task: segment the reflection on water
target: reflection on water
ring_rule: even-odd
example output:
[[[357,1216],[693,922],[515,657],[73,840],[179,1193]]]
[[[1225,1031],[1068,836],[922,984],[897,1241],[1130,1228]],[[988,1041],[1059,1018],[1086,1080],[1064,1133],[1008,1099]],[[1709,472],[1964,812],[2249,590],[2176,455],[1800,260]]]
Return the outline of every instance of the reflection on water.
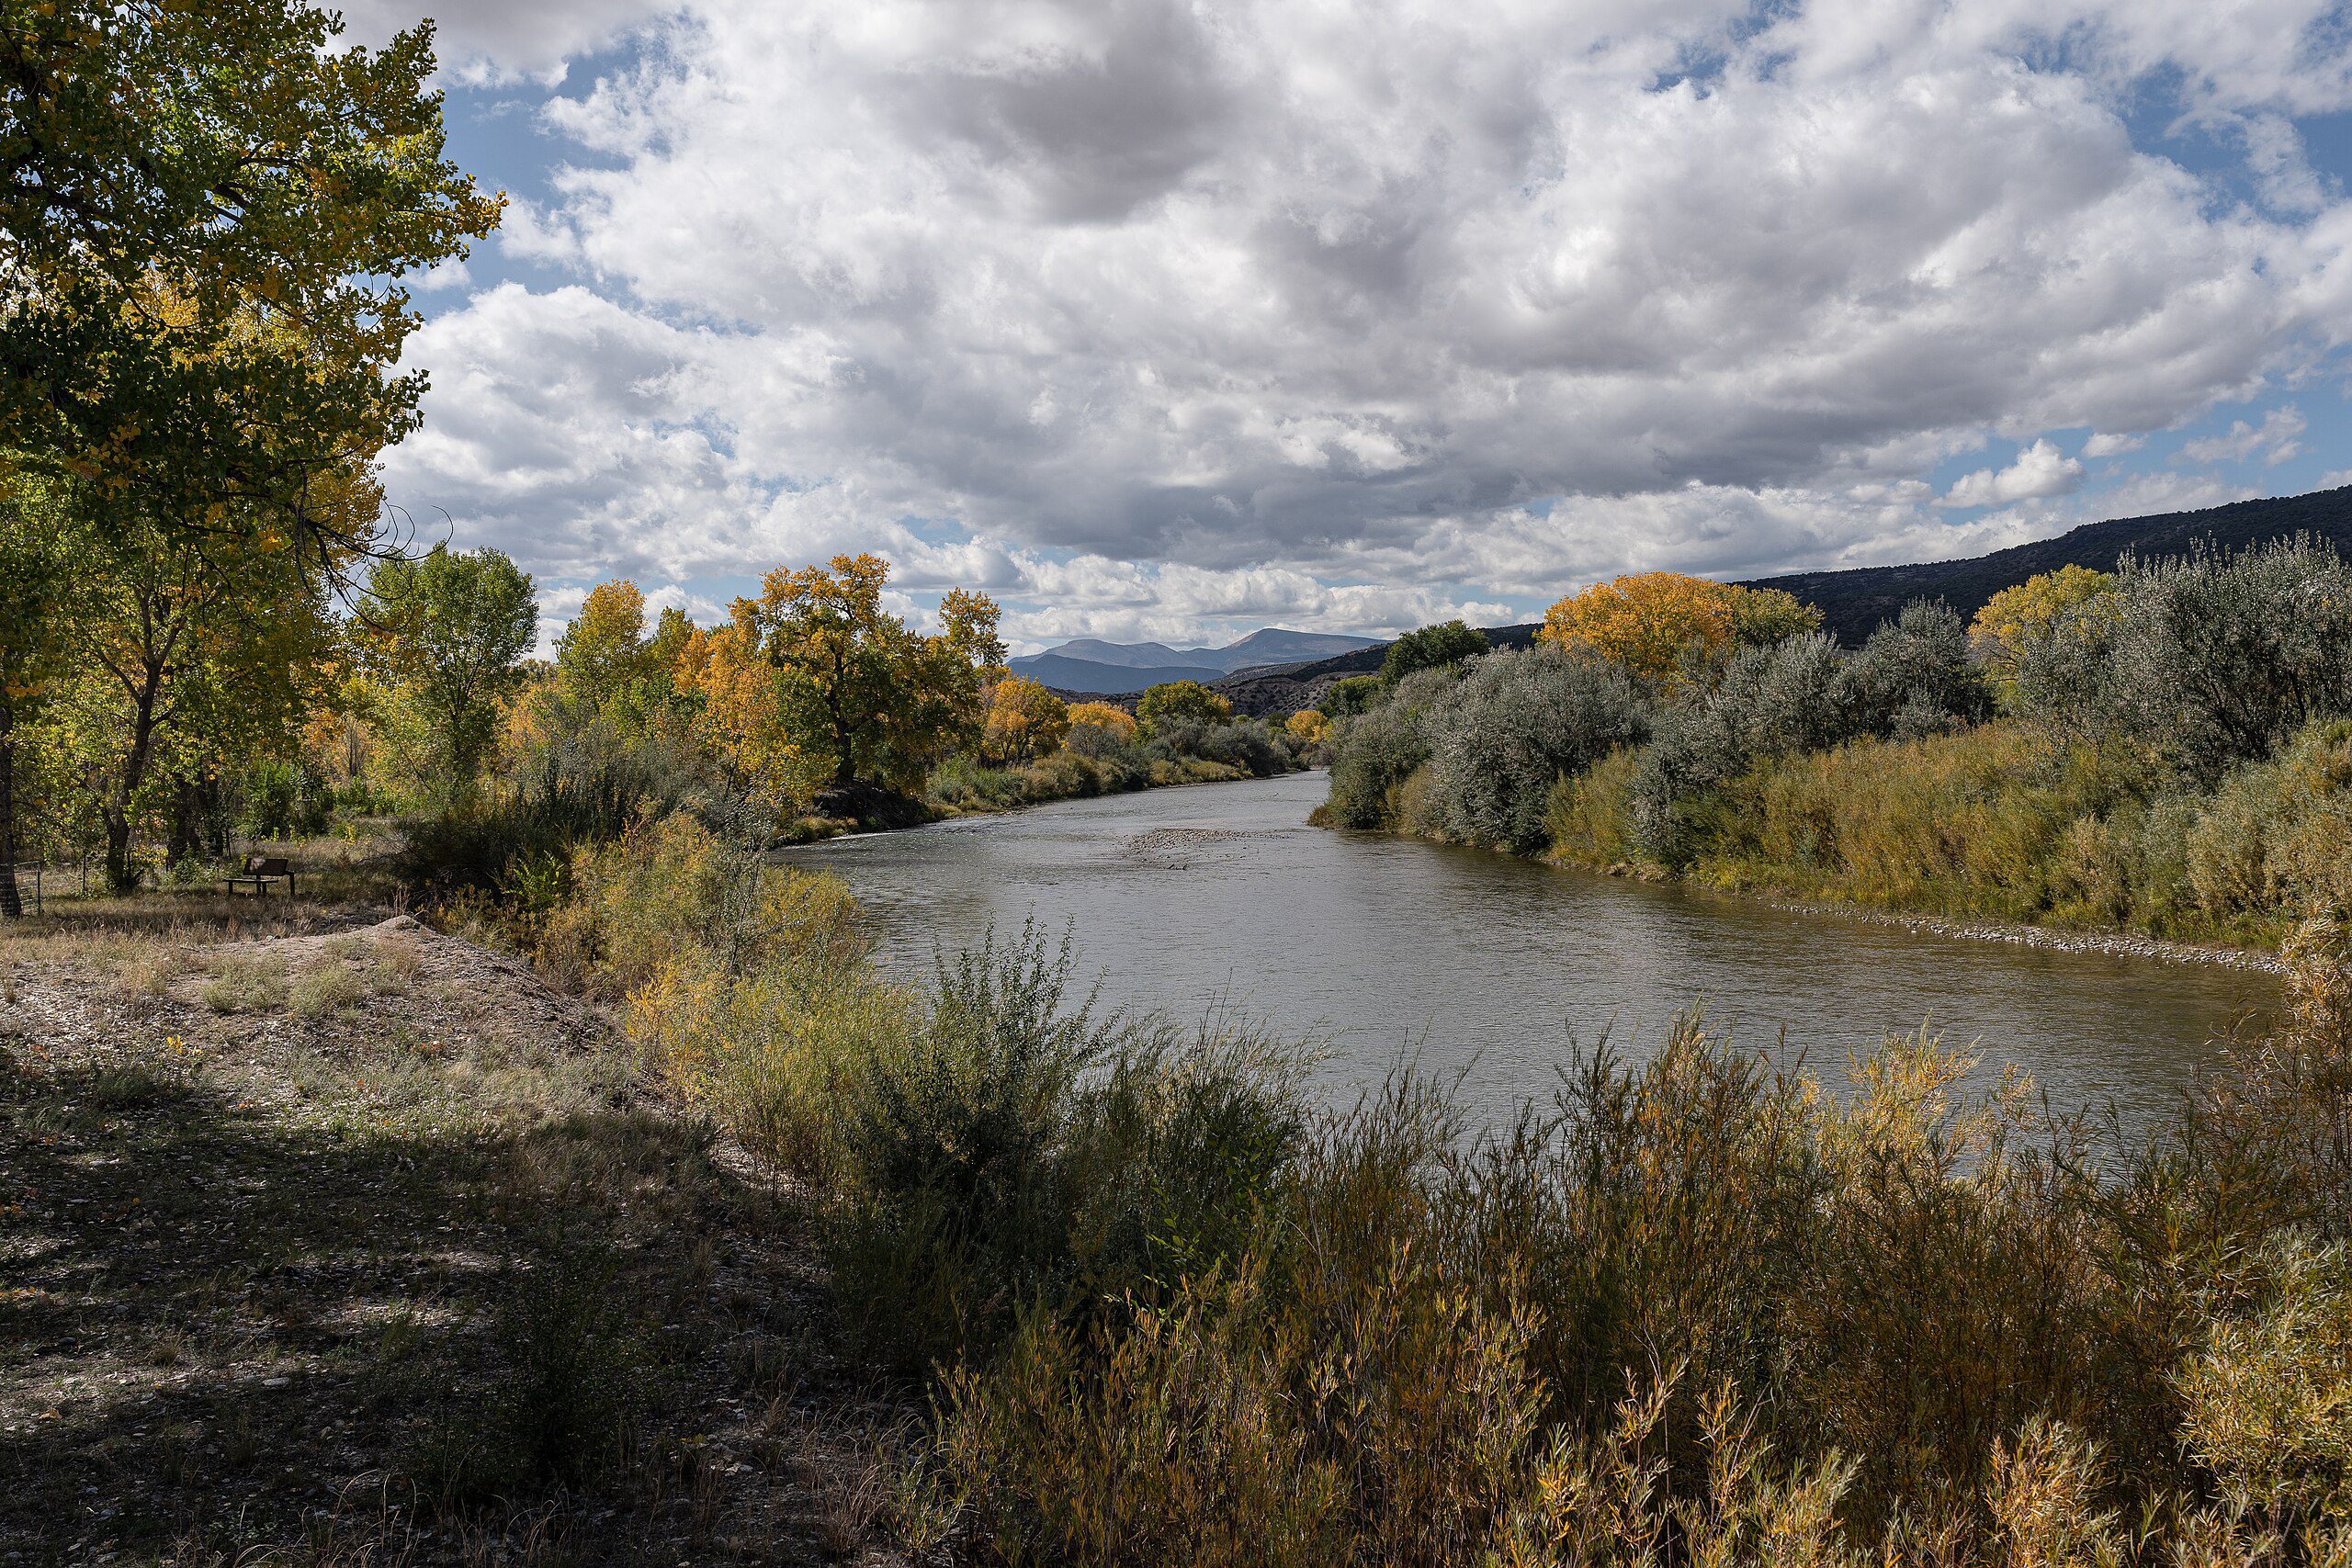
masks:
[[[2276,1005],[2278,984],[2263,974],[1926,935],[1874,922],[1783,912],[1737,899],[1546,868],[1493,854],[1305,826],[1326,780],[1308,774],[1069,803],[789,851],[789,863],[839,873],[883,924],[885,963],[909,975],[926,973],[934,947],[956,948],[1034,917],[1056,931],[1074,923],[1079,963],[1106,998],[1193,1018],[1227,1002],[1294,1036],[1316,1034],[1329,1043],[1328,1088],[1343,1099],[1376,1083],[1404,1055],[1462,1080],[1472,1105],[1497,1115],[1531,1095],[1546,1097],[1574,1043],[1607,1038],[1625,1056],[1645,1055],[1675,1013],[1696,1003],[1742,1042],[1838,1076],[1849,1052],[1930,1022],[1952,1044],[1973,1043],[1988,1066],[2017,1063],[2063,1108],[2112,1100],[2132,1114],[2166,1103],[2240,1014]]]

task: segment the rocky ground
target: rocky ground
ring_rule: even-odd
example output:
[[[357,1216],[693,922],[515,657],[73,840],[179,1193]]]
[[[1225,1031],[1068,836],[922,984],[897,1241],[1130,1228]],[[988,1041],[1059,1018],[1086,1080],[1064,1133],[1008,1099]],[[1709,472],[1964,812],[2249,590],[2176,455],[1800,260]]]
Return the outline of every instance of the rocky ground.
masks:
[[[541,986],[525,964],[377,909],[278,899],[265,908],[201,897],[150,898],[0,930],[0,1562],[250,1563],[882,1562],[881,1532],[921,1541],[926,1500],[900,1394],[867,1388],[835,1351],[827,1292],[798,1203],[711,1128],[646,1089],[605,1019]]]

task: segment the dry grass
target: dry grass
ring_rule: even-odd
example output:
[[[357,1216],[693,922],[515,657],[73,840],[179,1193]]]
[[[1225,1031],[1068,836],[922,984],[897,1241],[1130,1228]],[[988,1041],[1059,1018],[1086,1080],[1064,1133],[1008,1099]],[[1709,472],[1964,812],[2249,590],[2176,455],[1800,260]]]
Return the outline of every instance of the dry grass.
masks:
[[[824,1562],[805,1456],[778,1451],[760,1430],[783,1371],[809,1421],[849,1394],[814,1262],[741,1157],[636,1086],[628,1056],[590,1014],[539,987],[524,964],[418,929],[338,930],[342,908],[299,899],[199,918],[169,896],[10,929],[0,944],[0,1244],[10,1262],[0,1299],[0,1560],[246,1563]],[[555,1300],[534,1284],[594,1256],[593,1288]],[[592,1364],[560,1351],[583,1335],[616,1350]],[[625,1400],[591,1396],[610,1374]]]

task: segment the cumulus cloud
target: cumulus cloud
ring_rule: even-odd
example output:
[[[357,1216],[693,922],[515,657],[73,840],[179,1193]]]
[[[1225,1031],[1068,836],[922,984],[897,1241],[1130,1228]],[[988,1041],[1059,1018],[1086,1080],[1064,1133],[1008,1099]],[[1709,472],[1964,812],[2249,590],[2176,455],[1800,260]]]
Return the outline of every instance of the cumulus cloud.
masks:
[[[2096,432],[2086,439],[2080,455],[2090,460],[2124,455],[2142,449],[2147,438],[2143,435],[2100,432]]]
[[[1957,480],[1938,504],[1949,508],[1967,508],[2066,494],[2080,487],[2085,471],[2082,461],[2065,457],[2052,441],[2041,439],[2020,450],[2011,464],[1997,471],[1989,468],[1973,472]]]
[[[582,154],[509,230],[508,247],[580,276],[582,288],[488,290],[418,335],[413,355],[435,374],[425,434],[394,457],[395,490],[576,570],[736,571],[862,543],[892,553],[908,578],[1041,592],[1065,561],[1143,564],[1089,577],[1038,616],[1406,614],[1411,591],[1485,605],[1629,564],[1757,570],[1956,536],[1936,512],[2064,497],[2085,476],[2041,432],[2166,428],[2352,333],[2352,216],[2303,180],[2290,117],[2352,106],[2352,54],[2323,0],[2232,5],[1894,1],[1785,12],[1759,29],[1745,0],[1321,7],[1141,0],[872,0],[856,7],[699,0],[671,17],[617,4],[583,12],[580,37],[647,27],[651,45],[543,117]],[[2199,175],[2132,144],[2122,107],[2154,81],[2236,138],[2273,196],[2260,211],[2220,202]],[[1933,497],[1924,476],[1994,434],[2026,445]],[[473,18],[483,56],[526,70],[528,25]],[[2098,434],[2083,456],[2115,456],[2132,438]]]
[[[2299,455],[2303,449],[2298,438],[2307,428],[2307,422],[2296,407],[2292,403],[2268,412],[2257,426],[2242,420],[2233,421],[2227,433],[2183,444],[2178,456],[2184,460],[2200,463],[2243,461],[2258,454],[2267,465],[2275,467]]]
[[[629,29],[678,8],[679,0],[454,0],[435,9],[436,51],[444,73],[469,83],[506,83],[527,79],[551,85],[563,79],[572,58],[605,46]],[[397,31],[415,25],[418,14],[414,0],[349,0],[341,6],[351,40],[379,47]]]

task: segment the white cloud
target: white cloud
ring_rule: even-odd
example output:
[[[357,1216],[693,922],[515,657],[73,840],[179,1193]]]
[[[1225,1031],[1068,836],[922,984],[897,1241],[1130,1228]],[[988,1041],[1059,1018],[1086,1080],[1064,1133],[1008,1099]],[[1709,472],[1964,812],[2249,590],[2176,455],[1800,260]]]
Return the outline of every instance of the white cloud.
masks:
[[[2019,451],[2011,465],[1997,471],[1988,468],[1974,471],[1959,479],[1939,504],[1948,508],[1969,508],[2068,494],[2081,485],[2085,471],[2082,461],[2065,457],[2052,442],[2042,438]]]
[[[2183,444],[2179,455],[2182,459],[2201,463],[2242,461],[2259,454],[2267,466],[2278,466],[2303,451],[2298,437],[2307,429],[2307,421],[2294,405],[2289,404],[2268,412],[2258,427],[2238,419],[2225,434]]]
[[[563,79],[571,58],[605,46],[628,30],[678,9],[681,0],[444,0],[435,15],[436,53],[443,72],[469,84],[507,83],[527,79],[551,85]],[[419,20],[415,0],[346,0],[342,6],[349,39],[377,47]]]
[[[1671,563],[1729,573],[1996,536],[1939,516],[1925,476],[1992,435],[2022,444],[2015,462],[1961,479],[1941,507],[2011,506],[2068,495],[2085,476],[2042,433],[2173,428],[2352,337],[2352,211],[2306,181],[2290,116],[2352,104],[2352,68],[2322,0],[2047,5],[2017,0],[1804,8],[1757,30],[1745,0],[1477,0],[1351,8],[1140,0],[871,0],[856,7],[701,0],[676,17],[615,2],[566,20],[454,17],[450,36],[507,71],[538,71],[628,27],[651,27],[649,47],[544,118],[583,154],[508,224],[504,251],[580,276],[581,288],[486,290],[418,336],[411,357],[435,373],[425,433],[393,457],[394,495],[572,572],[733,573],[855,546],[891,553],[910,587],[966,580],[1009,596],[1069,578],[1038,617],[1387,615],[1524,597],[1608,569]],[[2121,107],[2152,81],[2176,85],[2188,112],[2235,129],[2267,205],[2232,206],[2198,175],[2132,146]],[[2098,434],[2082,457],[2116,456],[2144,438]]]
[[[2145,435],[2101,432],[2096,432],[2088,437],[2081,450],[2081,456],[2088,460],[2115,457],[2137,451],[2145,446]]]

